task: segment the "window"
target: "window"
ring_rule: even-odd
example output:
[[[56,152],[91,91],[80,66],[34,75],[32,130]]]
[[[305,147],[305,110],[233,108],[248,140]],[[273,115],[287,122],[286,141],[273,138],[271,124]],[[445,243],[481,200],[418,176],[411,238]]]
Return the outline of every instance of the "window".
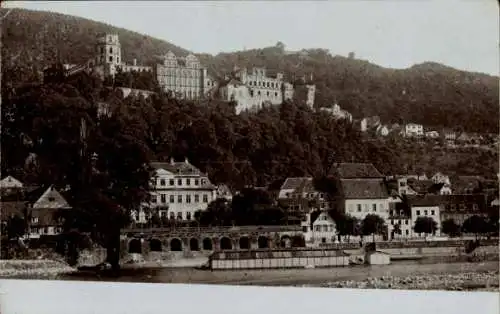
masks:
[[[165,180],[163,179],[160,180],[160,185],[163,186],[167,185],[166,184]]]
[[[478,209],[478,204],[474,203],[473,205],[472,203],[472,207],[474,211],[477,211]]]
[[[169,185],[172,186],[174,185],[174,180],[172,179],[169,180]]]
[[[157,196],[155,195],[151,195],[150,199],[151,203],[156,203],[157,201]]]
[[[191,220],[191,212],[187,212],[186,215],[186,220]]]
[[[174,212],[170,212],[170,219],[173,220],[175,219],[175,215]]]
[[[405,225],[408,225],[408,220],[405,220]]]
[[[182,195],[178,195],[178,203],[182,203]]]
[[[119,57],[117,57],[117,63],[121,62],[119,61]]]
[[[270,92],[268,90],[267,92],[267,96],[269,97],[270,96]]]
[[[38,217],[32,217],[32,223],[36,223],[34,224],[38,223],[39,220]]]
[[[431,215],[435,215],[435,211],[433,210],[431,210]]]
[[[372,208],[375,213],[377,210],[377,205],[376,204],[372,204]]]
[[[322,243],[326,243],[326,238],[322,238]]]
[[[394,220],[391,220],[391,225],[394,225]]]
[[[170,203],[174,203],[175,201],[174,195],[170,195]]]
[[[308,227],[307,226],[303,226],[302,228],[302,232],[307,233],[308,231]]]
[[[182,212],[178,212],[177,214],[177,218],[178,220],[182,220],[183,219],[182,216]]]
[[[202,179],[201,182],[202,185],[205,185],[206,184],[206,180],[204,179]]]
[[[186,203],[191,203],[191,195],[186,195]]]
[[[112,62],[113,61],[113,57],[111,55],[109,58],[109,62]]]
[[[407,228],[405,231],[406,235],[409,235],[409,230]]]
[[[48,201],[50,202],[54,202],[55,200],[55,198],[53,197],[48,197]]]
[[[203,201],[204,203],[208,203],[208,195],[204,194],[203,197]]]
[[[316,232],[320,232],[322,230],[320,228],[322,227],[320,225],[316,225],[315,227],[314,225],[314,229]]]
[[[199,195],[197,194],[195,195],[194,196],[194,202],[197,203],[199,202]]]
[[[425,210],[424,213],[425,216],[429,215],[428,214],[428,210]]]
[[[417,216],[421,215],[420,214],[420,210],[417,210],[416,213]]]
[[[279,96],[278,95],[277,91],[276,93],[275,91],[275,97]]]
[[[166,195],[165,194],[161,194],[161,203],[166,203]]]
[[[180,185],[182,185],[182,179],[178,179],[178,180],[177,184]]]
[[[190,183],[190,179],[188,179],[190,178],[186,179],[186,185],[188,185],[189,187]]]
[[[361,206],[361,204],[357,204],[357,211],[360,212],[362,211]]]
[[[261,94],[261,92],[259,90],[258,93],[259,97]]]

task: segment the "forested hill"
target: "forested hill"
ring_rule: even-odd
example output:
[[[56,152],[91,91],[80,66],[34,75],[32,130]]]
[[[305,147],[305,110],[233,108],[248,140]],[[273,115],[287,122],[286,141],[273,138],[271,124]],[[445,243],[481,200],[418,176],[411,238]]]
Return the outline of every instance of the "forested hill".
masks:
[[[444,127],[475,132],[497,133],[499,128],[499,92],[498,77],[462,71],[431,62],[421,64],[402,70],[388,69],[351,57],[336,56],[324,49],[311,49],[288,53],[285,46],[281,44],[271,47],[215,55],[199,54],[201,61],[214,72],[220,75],[232,70],[234,66],[265,66],[270,72],[283,71],[288,78],[292,79],[313,73],[317,88],[316,105],[329,106],[335,102],[353,114],[354,118],[379,115],[383,123],[397,123],[414,122],[437,128]],[[155,55],[160,55],[171,49],[176,54],[185,55],[187,51],[170,43],[94,21],[60,14],[17,9],[9,15],[4,28],[4,60],[11,66],[15,65],[29,71],[32,66],[39,68],[55,59],[58,52],[63,62],[78,63],[91,57],[96,34],[100,32],[114,32],[120,36],[124,61],[130,61],[135,58],[142,63],[152,61]]]

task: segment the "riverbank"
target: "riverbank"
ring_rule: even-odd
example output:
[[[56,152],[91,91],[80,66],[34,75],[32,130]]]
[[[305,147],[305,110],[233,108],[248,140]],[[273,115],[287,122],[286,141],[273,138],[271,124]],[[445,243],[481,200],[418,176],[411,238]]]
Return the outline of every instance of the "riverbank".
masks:
[[[56,279],[63,275],[71,273],[76,271],[76,269],[69,266],[65,263],[60,261],[42,259],[40,260],[0,260],[0,277],[7,278],[32,279],[36,278],[43,279]]]
[[[384,276],[377,278],[368,278],[362,281],[346,281],[332,282],[319,285],[320,287],[337,288],[372,289],[393,289],[416,290],[440,290],[463,291],[488,291],[495,292],[499,291],[499,271],[488,271],[486,272],[472,272],[457,274],[426,275],[399,277]]]

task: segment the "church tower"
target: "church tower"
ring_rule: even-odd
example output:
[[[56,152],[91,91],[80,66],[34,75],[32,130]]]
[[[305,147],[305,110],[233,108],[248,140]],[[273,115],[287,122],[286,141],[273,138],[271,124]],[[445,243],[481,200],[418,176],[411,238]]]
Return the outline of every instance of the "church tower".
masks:
[[[114,34],[102,34],[97,37],[96,54],[96,64],[101,70],[103,75],[108,76],[114,76],[118,67],[122,64],[121,51],[121,46],[119,40],[118,35]]]

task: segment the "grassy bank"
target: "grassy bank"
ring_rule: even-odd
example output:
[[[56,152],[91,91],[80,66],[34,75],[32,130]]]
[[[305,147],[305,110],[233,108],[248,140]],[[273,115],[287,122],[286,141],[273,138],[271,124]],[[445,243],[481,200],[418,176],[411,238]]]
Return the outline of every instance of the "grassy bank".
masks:
[[[60,261],[52,260],[0,260],[0,277],[9,278],[24,278],[28,279],[37,278],[42,278],[53,279],[57,278],[61,275],[73,272],[75,269]]]

